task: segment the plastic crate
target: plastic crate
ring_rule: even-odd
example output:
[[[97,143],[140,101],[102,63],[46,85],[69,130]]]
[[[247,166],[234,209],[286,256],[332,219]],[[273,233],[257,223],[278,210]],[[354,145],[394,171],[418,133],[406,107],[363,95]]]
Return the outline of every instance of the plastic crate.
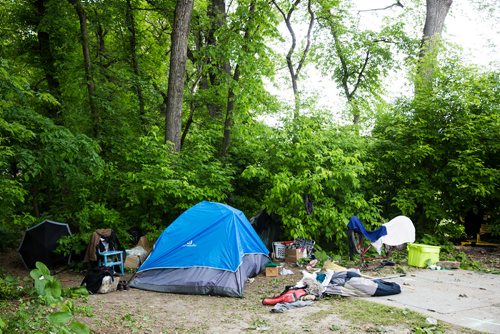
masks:
[[[273,242],[273,247],[274,257],[277,259],[285,259],[285,257],[286,245],[281,242]]]
[[[439,261],[439,257],[440,247],[438,246],[434,246],[422,244],[407,244],[408,256],[408,265],[411,266],[423,268],[423,267],[427,267],[429,260],[430,264],[434,264]]]

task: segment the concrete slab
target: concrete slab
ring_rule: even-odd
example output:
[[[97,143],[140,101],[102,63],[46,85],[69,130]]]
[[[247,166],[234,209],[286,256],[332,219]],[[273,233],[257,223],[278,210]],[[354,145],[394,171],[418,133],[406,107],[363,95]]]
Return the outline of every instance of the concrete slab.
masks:
[[[401,294],[391,296],[366,298],[367,300],[387,305],[411,309],[432,318],[487,333],[500,333],[500,275],[489,274],[460,270],[437,270],[424,269],[410,272],[406,276],[386,280],[400,283],[402,290]]]

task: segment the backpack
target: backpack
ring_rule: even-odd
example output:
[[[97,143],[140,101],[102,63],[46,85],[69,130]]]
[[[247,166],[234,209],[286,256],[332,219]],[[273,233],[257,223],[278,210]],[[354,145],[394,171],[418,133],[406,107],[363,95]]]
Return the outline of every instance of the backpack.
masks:
[[[111,277],[111,280],[113,280],[113,276],[112,269],[108,267],[102,266],[98,267],[89,269],[86,275],[82,281],[80,286],[85,286],[89,292],[89,293],[93,294],[98,292],[101,287],[104,277],[109,276]]]

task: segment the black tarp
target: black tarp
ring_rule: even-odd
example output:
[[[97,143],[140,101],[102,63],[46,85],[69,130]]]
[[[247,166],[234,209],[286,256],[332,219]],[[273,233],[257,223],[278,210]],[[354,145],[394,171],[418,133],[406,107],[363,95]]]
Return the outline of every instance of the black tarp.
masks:
[[[281,219],[276,215],[271,213],[271,215],[264,211],[260,211],[260,212],[249,220],[252,225],[260,238],[269,250],[273,250],[273,242],[276,241],[283,240],[283,231]]]

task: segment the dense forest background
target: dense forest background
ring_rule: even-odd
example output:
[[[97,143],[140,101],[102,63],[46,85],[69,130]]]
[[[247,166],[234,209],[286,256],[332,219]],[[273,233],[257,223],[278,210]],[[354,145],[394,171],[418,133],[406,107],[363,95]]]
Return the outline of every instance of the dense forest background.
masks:
[[[262,210],[278,218],[287,238],[310,237],[327,249],[346,251],[346,225],[351,215],[358,215],[370,229],[400,214],[408,215],[415,224],[418,237],[430,236],[438,242],[475,234],[481,224],[489,223],[497,235],[500,230],[499,205],[500,92],[498,66],[479,67],[461,62],[461,51],[441,38],[452,0],[398,1],[368,11],[393,13],[391,20],[381,20],[377,29],[367,29],[349,0],[105,0],[0,0],[0,235],[4,246],[14,246],[25,228],[45,219],[69,223],[74,236],[63,241],[65,249],[81,252],[95,228],[112,227],[124,244],[132,242],[128,231],[138,228],[153,238],[186,209],[202,200],[220,201],[241,209],[250,218]],[[306,93],[312,69],[330,79],[340,94],[332,104],[340,106],[333,112],[317,105],[318,98],[332,92]],[[386,99],[387,75],[396,69],[408,76],[412,90],[396,99]],[[283,102],[272,87],[293,97],[290,103]]]

